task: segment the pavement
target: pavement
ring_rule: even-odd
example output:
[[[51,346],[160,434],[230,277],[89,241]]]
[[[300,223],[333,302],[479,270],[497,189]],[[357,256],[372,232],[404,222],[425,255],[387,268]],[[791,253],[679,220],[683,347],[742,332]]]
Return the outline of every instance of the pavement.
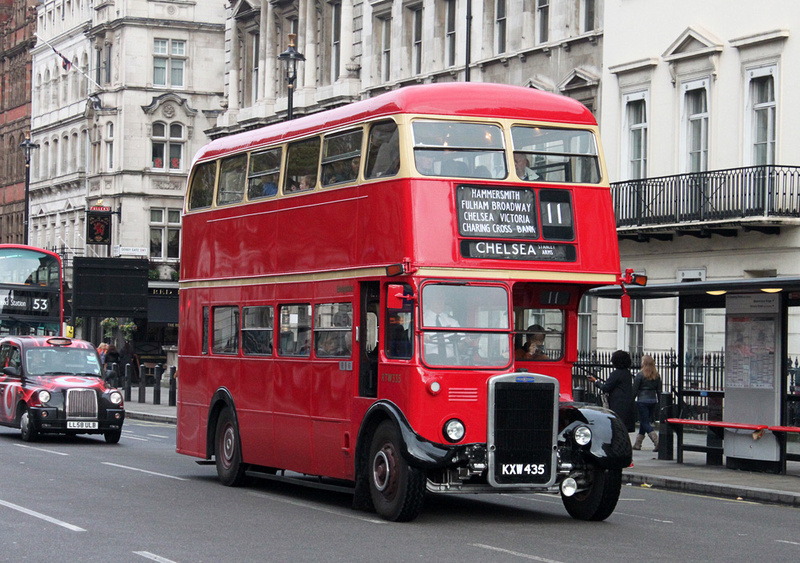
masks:
[[[634,451],[633,465],[623,471],[623,482],[628,486],[651,487],[738,500],[770,503],[800,508],[800,462],[787,462],[787,473],[783,475],[769,473],[729,469],[724,465],[720,466],[706,465],[706,454],[699,452],[684,452],[684,464],[679,464],[673,460],[659,460],[650,441],[647,437],[642,450]],[[153,404],[153,387],[146,387],[145,402],[139,402],[138,388],[133,387],[130,400],[125,401],[126,418],[173,424],[177,422],[177,408],[169,405],[169,390],[165,387],[161,389],[161,405]],[[685,441],[704,440],[704,434],[699,433],[693,438],[690,432],[685,432]],[[800,451],[800,443],[794,441],[789,444],[790,451]],[[631,434],[632,440],[636,434]]]

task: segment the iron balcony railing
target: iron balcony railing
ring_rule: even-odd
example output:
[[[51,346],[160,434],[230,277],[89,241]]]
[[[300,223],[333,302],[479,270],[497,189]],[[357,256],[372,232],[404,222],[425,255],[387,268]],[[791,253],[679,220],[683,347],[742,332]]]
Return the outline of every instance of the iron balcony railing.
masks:
[[[696,222],[721,221],[750,218],[800,217],[800,166],[765,165],[649,178],[612,183],[611,188],[618,228],[658,226]]]

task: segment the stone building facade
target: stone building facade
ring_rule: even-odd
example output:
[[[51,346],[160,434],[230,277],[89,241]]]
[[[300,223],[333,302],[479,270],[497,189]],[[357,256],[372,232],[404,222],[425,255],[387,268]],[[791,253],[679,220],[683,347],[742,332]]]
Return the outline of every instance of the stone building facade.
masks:
[[[31,49],[35,42],[36,0],[0,0],[0,29],[2,33],[0,51],[0,243],[24,243],[24,192],[25,160],[20,145],[25,139],[25,134],[30,131],[31,69]]]

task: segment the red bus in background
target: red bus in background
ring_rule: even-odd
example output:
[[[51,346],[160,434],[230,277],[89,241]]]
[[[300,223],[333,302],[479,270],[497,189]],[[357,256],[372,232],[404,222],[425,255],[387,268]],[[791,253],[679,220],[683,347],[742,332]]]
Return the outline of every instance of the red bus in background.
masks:
[[[62,266],[60,257],[55,253],[35,247],[10,244],[0,244],[0,336],[7,335],[57,336],[61,334],[63,317],[62,284]]]
[[[571,365],[576,358],[578,303],[589,288],[618,282],[619,260],[613,209],[595,119],[584,106],[568,98],[507,85],[458,83],[408,87],[332,110],[213,141],[198,153],[192,168],[182,221],[177,452],[213,461],[224,485],[240,485],[246,471],[321,476],[353,484],[355,507],[376,511],[389,521],[411,520],[419,514],[426,493],[545,491],[560,493],[567,511],[577,519],[603,520],[613,512],[620,492],[622,468],[630,465],[631,449],[625,427],[608,410],[571,403]]]

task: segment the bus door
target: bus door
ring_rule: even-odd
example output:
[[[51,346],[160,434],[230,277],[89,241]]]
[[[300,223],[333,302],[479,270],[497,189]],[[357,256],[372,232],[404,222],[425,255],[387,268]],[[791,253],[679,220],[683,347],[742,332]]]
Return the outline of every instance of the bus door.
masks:
[[[360,317],[358,339],[359,380],[359,397],[377,397],[378,365],[378,341],[380,294],[380,281],[360,282]]]

